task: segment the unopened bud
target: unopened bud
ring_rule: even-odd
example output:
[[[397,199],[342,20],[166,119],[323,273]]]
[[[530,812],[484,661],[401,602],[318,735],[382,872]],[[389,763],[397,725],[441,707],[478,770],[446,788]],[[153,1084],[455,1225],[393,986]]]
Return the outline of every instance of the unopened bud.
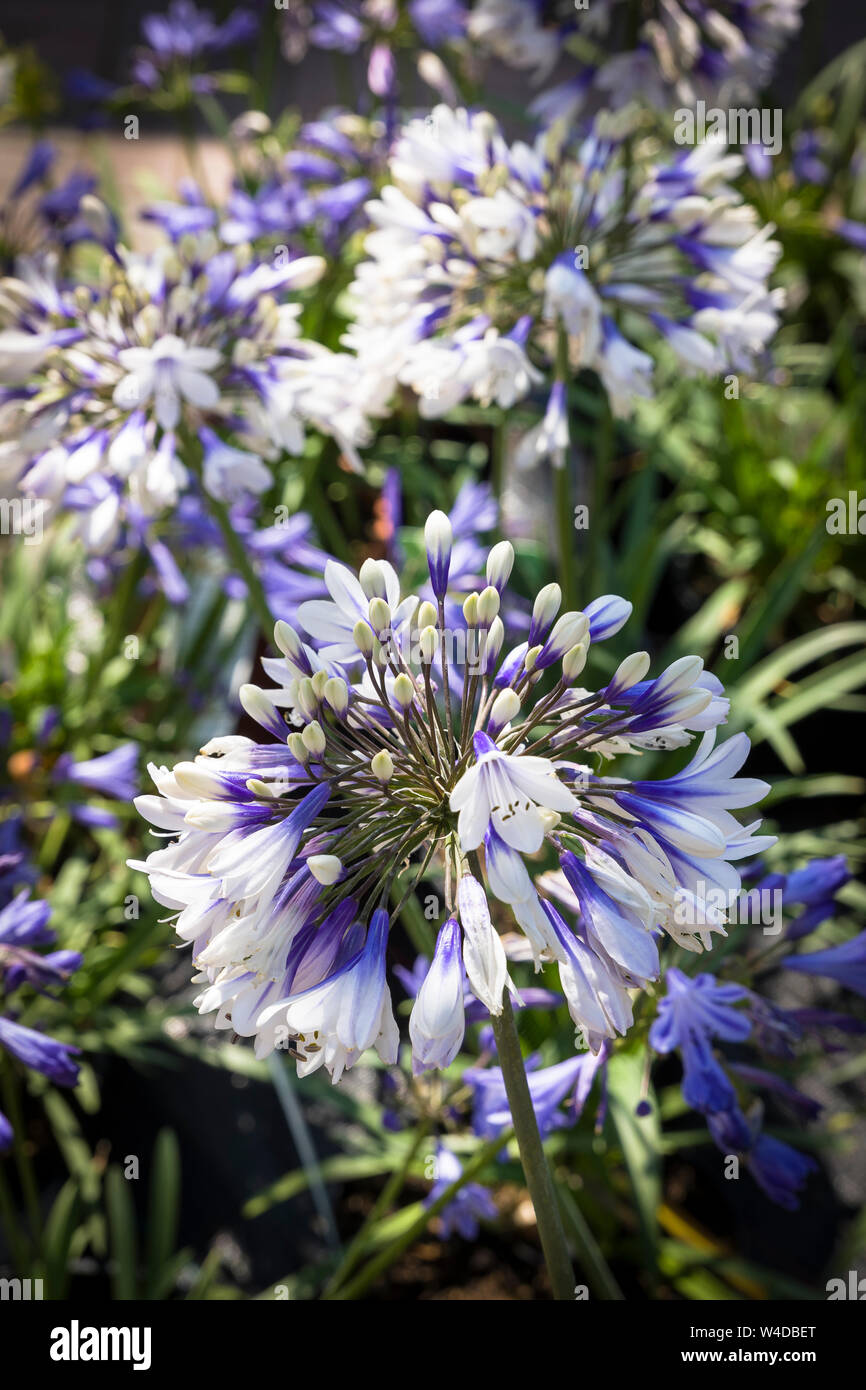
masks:
[[[319,702],[316,697],[311,678],[305,677],[298,682],[297,689],[297,707],[306,721],[313,720],[317,714]]]
[[[513,546],[507,541],[501,541],[492,547],[487,559],[486,570],[487,582],[501,592],[508,580],[513,566],[514,558]]]
[[[340,677],[330,677],[326,682],[324,688],[324,698],[328,705],[338,716],[342,716],[348,708],[349,698],[348,684]]]
[[[294,664],[302,668],[306,674],[309,670],[309,663],[300,638],[296,631],[286,622],[280,620],[275,624],[274,633],[274,639],[276,644],[285,657]]]
[[[340,876],[343,868],[341,860],[335,855],[322,854],[308,857],[306,863],[313,877],[322,885],[329,886],[336,882]]]
[[[545,637],[559,610],[562,598],[562,594],[559,584],[551,583],[540,590],[533,605],[531,625],[528,639],[530,647],[536,644],[540,638]]]
[[[588,651],[588,644],[582,643],[571,648],[565,655],[562,662],[564,679],[569,682],[573,682],[582,672],[586,662]]]
[[[416,692],[414,685],[409,676],[401,672],[395,679],[393,687],[393,697],[403,710],[408,709],[414,701]]]
[[[419,653],[421,662],[425,665],[430,665],[434,659],[438,640],[438,633],[435,626],[429,625],[423,628],[419,635]]]
[[[498,614],[500,605],[500,598],[498,590],[492,586],[487,586],[478,597],[477,613],[478,623],[487,629]]]
[[[540,669],[545,669],[563,656],[565,652],[582,642],[589,632],[589,620],[583,612],[570,611],[560,616],[556,622],[544,646],[543,652],[537,664]]]
[[[468,627],[473,628],[478,625],[478,603],[479,595],[474,592],[469,594],[463,603],[462,608],[463,614]]]
[[[375,777],[384,784],[389,782],[394,772],[394,765],[391,756],[387,750],[381,749],[371,760],[371,769]]]
[[[324,733],[318,721],[314,720],[305,726],[301,733],[301,739],[312,756],[320,756],[324,753],[326,746],[326,741]]]
[[[301,734],[297,732],[293,732],[288,736],[287,743],[290,752],[297,762],[305,765],[309,758],[309,752],[304,743]]]
[[[630,655],[620,664],[607,688],[608,697],[613,698],[643,679],[649,669],[650,663],[650,658],[647,652],[638,652]]]
[[[496,698],[491,709],[488,725],[488,733],[493,737],[506,725],[511,722],[519,711],[521,703],[519,697],[511,688],[502,691]]]
[[[359,619],[355,624],[353,630],[353,640],[358,650],[364,657],[368,657],[372,654],[374,645],[374,634],[369,623],[365,620]]]
[[[391,623],[391,611],[389,605],[383,598],[375,597],[370,602],[368,614],[370,623],[375,633],[379,636],[390,631]]]
[[[453,538],[452,526],[447,516],[442,511],[436,510],[428,516],[424,529],[425,542],[432,587],[437,599],[443,599],[447,590]]]
[[[486,635],[482,660],[483,674],[489,675],[497,661],[503,645],[505,636],[505,629],[501,617],[497,615],[493,620]]]
[[[438,619],[438,614],[434,605],[428,601],[425,601],[420,604],[416,614],[416,625],[419,630],[431,626],[436,627]]]
[[[325,690],[329,678],[327,671],[323,669],[318,671],[312,676],[311,681],[313,692],[319,704],[324,697]]]
[[[385,574],[379,561],[368,557],[362,565],[359,574],[359,581],[366,597],[371,600],[375,597],[386,598],[387,592]]]

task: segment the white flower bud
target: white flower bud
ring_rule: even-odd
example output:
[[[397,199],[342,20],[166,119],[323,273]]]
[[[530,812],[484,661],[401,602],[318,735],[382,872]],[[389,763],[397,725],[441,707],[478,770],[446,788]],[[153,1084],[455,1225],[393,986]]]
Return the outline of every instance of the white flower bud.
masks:
[[[546,644],[546,654],[557,657],[583,641],[589,630],[589,620],[583,612],[570,611],[559,617],[554,626]]]
[[[313,692],[319,704],[324,697],[325,689],[329,678],[327,670],[319,670],[312,676],[311,681]]]
[[[275,624],[274,633],[274,639],[276,644],[285,657],[294,663],[304,664],[305,658],[303,651],[303,645],[297,632],[286,622],[280,620]]]
[[[393,697],[403,710],[409,709],[414,700],[416,692],[413,683],[409,676],[401,672],[395,679],[393,687]]]
[[[241,686],[238,694],[241,705],[244,710],[252,719],[266,727],[275,731],[283,722],[282,716],[278,712],[266,692],[254,685],[249,683]]]
[[[391,611],[389,605],[383,598],[375,597],[370,602],[368,615],[370,623],[375,633],[379,636],[390,631],[391,623]]]
[[[532,609],[532,628],[546,632],[559,610],[562,599],[562,592],[560,586],[554,582],[543,587],[537,595]]]
[[[509,541],[501,541],[492,547],[487,558],[486,571],[487,582],[501,592],[510,577],[514,560],[514,549]]]
[[[335,883],[341,875],[343,867],[341,860],[336,856],[327,854],[308,856],[306,863],[313,877],[322,885],[329,886]]]
[[[497,615],[493,620],[487,633],[484,644],[483,661],[483,670],[485,674],[489,674],[498,658],[504,642],[505,630],[501,617]]]
[[[249,778],[246,783],[247,789],[254,795],[261,798],[270,800],[277,799],[282,795],[288,784],[284,783],[268,783],[256,778]]]
[[[432,587],[437,599],[443,598],[447,590],[453,539],[452,526],[447,516],[441,511],[436,510],[428,516],[424,529],[424,534]]]
[[[524,668],[527,672],[531,672],[535,668],[536,662],[542,650],[541,645],[536,645],[528,650],[524,658]]]
[[[478,594],[474,592],[469,594],[463,603],[462,608],[463,614],[468,627],[473,628],[478,624]]]
[[[650,658],[647,652],[636,652],[624,659],[617,669],[608,687],[608,692],[611,696],[621,693],[643,679],[650,667]]]
[[[498,590],[492,586],[487,586],[478,597],[477,616],[479,624],[487,629],[498,614],[500,605],[500,598]]]
[[[347,682],[340,677],[330,677],[326,682],[324,688],[324,697],[328,705],[338,716],[342,716],[347,710],[349,702],[349,694]]]
[[[324,733],[318,721],[314,720],[301,731],[301,740],[311,755],[320,756],[324,753],[326,746],[326,741]]]
[[[287,743],[290,752],[297,762],[304,764],[309,760],[309,752],[304,743],[301,734],[297,732],[293,732],[288,736]]]
[[[434,605],[428,601],[425,601],[420,604],[416,614],[416,625],[419,630],[431,626],[436,627],[438,619],[438,614]]]
[[[297,693],[297,707],[305,721],[313,720],[316,716],[319,702],[316,698],[311,678],[305,677],[298,682]]]
[[[582,672],[586,662],[588,651],[588,644],[580,643],[566,652],[562,662],[564,679],[569,683],[574,681]]]
[[[491,710],[488,725],[488,732],[492,737],[514,719],[520,708],[520,699],[512,689],[507,688],[496,697]]]
[[[429,625],[423,628],[419,635],[419,653],[421,662],[425,665],[430,665],[434,659],[438,642],[438,632],[435,626]]]
[[[386,785],[394,774],[394,765],[391,756],[387,750],[381,749],[371,760],[371,769],[375,778]]]
[[[360,619],[355,624],[353,630],[353,640],[358,650],[365,658],[372,654],[374,645],[374,634],[368,622]]]
[[[385,598],[387,593],[385,574],[379,561],[368,557],[364,562],[359,572],[359,581],[368,600],[376,597]]]

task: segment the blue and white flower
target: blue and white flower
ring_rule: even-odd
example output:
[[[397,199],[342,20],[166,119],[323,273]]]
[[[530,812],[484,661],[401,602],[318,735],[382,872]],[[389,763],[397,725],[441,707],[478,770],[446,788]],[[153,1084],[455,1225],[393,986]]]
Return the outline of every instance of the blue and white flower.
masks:
[[[194,761],[152,771],[158,795],[139,798],[137,807],[152,824],[176,837],[143,864],[158,900],[175,912],[178,935],[192,944],[201,1012],[215,1012],[217,1025],[256,1039],[259,1051],[285,1045],[305,1071],[324,1065],[336,1078],[371,1045],[392,1061],[398,1044],[385,982],[385,952],[393,899],[426,872],[444,874],[446,920],[409,1021],[415,1070],[448,1066],[459,1048],[464,1024],[464,978],[489,1015],[501,1013],[506,990],[516,994],[500,929],[505,903],[537,966],[555,961],[580,1042],[595,1055],[632,1024],[632,993],[659,976],[658,928],[699,952],[724,928],[724,916],[702,910],[702,881],[740,885],[734,861],[768,844],[731,813],[763,796],[764,783],[736,777],[748,747],[742,734],[711,751],[716,726],[726,719],[727,703],[696,657],[678,661],[654,680],[646,680],[647,654],[627,658],[597,693],[576,687],[590,644],[619,630],[629,613],[626,601],[604,594],[583,612],[562,612],[559,586],[549,585],[534,603],[527,641],[503,656],[502,619],[514,553],[501,541],[489,554],[486,586],[464,597],[459,628],[449,626],[454,558],[451,523],[440,513],[426,527],[433,601],[402,592],[399,574],[387,561],[365,560],[359,574],[330,561],[324,573],[331,598],[302,604],[297,612],[307,640],[281,621],[274,634],[283,658],[264,661],[273,687],[243,687],[242,706],[264,731],[258,738],[213,739]],[[700,751],[686,769],[667,780],[638,782],[593,771],[592,761],[639,750],[657,729],[676,748],[703,732]],[[695,909],[694,920],[680,926],[675,909],[683,893]],[[553,872],[534,858],[544,853],[560,864]]]

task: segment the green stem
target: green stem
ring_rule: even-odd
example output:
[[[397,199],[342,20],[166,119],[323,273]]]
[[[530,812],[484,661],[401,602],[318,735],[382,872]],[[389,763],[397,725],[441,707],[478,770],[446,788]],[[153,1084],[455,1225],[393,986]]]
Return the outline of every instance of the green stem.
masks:
[[[209,493],[202,482],[202,492],[207,506],[217,523],[223,536],[229,556],[246,584],[249,601],[262,627],[263,634],[268,641],[273,637],[274,621],[264,589],[241,539],[233,528],[228,510],[224,503]]]
[[[430,1221],[450,1203],[461,1189],[479,1173],[511,1139],[513,1131],[509,1130],[482,1146],[464,1168],[460,1176],[429,1206],[425,1208],[406,1231],[364,1267],[356,1278],[333,1294],[323,1296],[324,1301],[348,1301],[356,1298],[366,1290],[372,1282],[389,1268],[423,1233]]]
[[[607,398],[603,395],[596,430],[596,446],[593,459],[589,524],[589,544],[585,571],[581,577],[588,596],[597,593],[602,583],[601,566],[603,548],[608,532],[607,515],[608,489],[614,446],[614,421]]]
[[[554,500],[560,557],[560,580],[566,611],[577,608],[575,548],[574,507],[571,484],[572,450],[570,444],[565,453],[561,467],[554,469],[555,477]],[[556,356],[556,379],[565,384],[567,404],[567,386],[569,377],[568,338],[564,328],[560,327],[558,334]]]
[[[559,1301],[571,1301],[574,1297],[574,1276],[552,1177],[548,1167],[533,1107],[511,1003],[506,991],[501,1015],[492,1017],[493,1030],[510,1110],[527,1184],[535,1212],[539,1235],[555,1299]]]
[[[571,490],[570,461],[567,455],[561,467],[554,470],[555,476],[554,502],[556,513],[560,567],[559,577],[564,598],[564,612],[576,608],[575,556],[576,538]]]

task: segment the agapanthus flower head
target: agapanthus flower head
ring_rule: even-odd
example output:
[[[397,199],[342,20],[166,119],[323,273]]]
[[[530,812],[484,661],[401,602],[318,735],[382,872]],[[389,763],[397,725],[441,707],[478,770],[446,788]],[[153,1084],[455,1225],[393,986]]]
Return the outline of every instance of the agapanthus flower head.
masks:
[[[534,83],[545,81],[563,56],[577,67],[578,77],[571,76],[556,87],[557,113],[574,108],[592,85],[619,106],[639,96],[665,112],[673,103],[737,101],[754,95],[769,79],[778,53],[798,28],[803,0],[693,0],[650,0],[640,7],[640,22],[636,35],[632,27],[633,10],[622,0],[593,0],[590,5],[576,6],[568,0],[479,0],[470,17],[469,32],[480,46],[509,66],[528,72]],[[579,45],[569,43],[576,35]]]
[[[222,206],[210,202],[199,185],[187,178],[178,187],[179,201],[164,201],[150,205],[143,216],[163,227],[172,240],[213,230],[225,245],[251,244],[259,254],[273,255],[279,246],[298,255],[324,248],[329,255],[342,248],[347,237],[363,222],[363,205],[372,192],[374,178],[383,167],[389,142],[384,122],[333,106],[300,127],[287,150],[281,143],[265,112],[247,111],[233,123],[232,133],[241,170]]]
[[[220,24],[209,10],[200,8],[190,0],[173,0],[166,13],[147,13],[141,21],[142,46],[134,53],[131,75],[137,86],[150,93],[171,88],[178,77],[185,79],[193,93],[200,94],[212,91],[219,81],[215,74],[201,70],[218,55],[254,39],[260,25],[253,8],[238,7]]]
[[[732,861],[767,844],[730,813],[761,798],[766,784],[736,777],[749,747],[743,734],[714,747],[715,730],[728,708],[697,658],[677,662],[653,680],[645,680],[649,656],[629,657],[596,692],[576,686],[591,643],[620,630],[631,605],[608,594],[579,611],[562,612],[559,586],[549,584],[534,603],[528,640],[503,656],[505,587],[514,557],[506,541],[490,550],[486,586],[464,595],[451,591],[449,521],[438,512],[425,529],[434,602],[405,593],[391,563],[367,559],[358,573],[329,560],[324,575],[329,597],[300,604],[297,630],[278,621],[274,637],[282,656],[263,660],[271,688],[243,687],[244,711],[264,730],[257,740],[237,735],[212,739],[194,760],[151,770],[159,794],[137,798],[140,813],[173,839],[143,862],[156,899],[175,913],[177,934],[192,945],[201,1012],[216,1011],[216,1025],[255,1038],[258,1052],[289,1047],[304,1072],[324,1065],[335,1079],[372,1045],[388,1063],[397,1060],[398,1040],[386,975],[388,933],[399,921],[400,897],[429,872],[443,875],[446,912],[430,971],[417,991],[410,1027],[416,1071],[450,1065],[463,1037],[464,972],[472,993],[494,1016],[502,1011],[505,990],[518,994],[498,924],[508,913],[524,934],[537,966],[554,960],[577,1031],[594,1054],[631,1024],[631,992],[658,976],[658,928],[699,950],[724,926],[701,907],[705,882],[740,882]],[[669,780],[637,782],[603,773],[603,764],[618,753],[685,744],[703,734],[692,762]],[[688,894],[696,922],[690,931],[673,921],[679,892]],[[542,851],[561,866],[536,881]]]
[[[287,62],[301,62],[311,47],[347,55],[355,54],[363,50],[368,88],[374,96],[392,105],[398,94],[397,75],[397,53],[409,51],[416,57],[419,72],[426,82],[431,80],[430,59],[439,65],[433,85],[453,90],[446,69],[437,55],[418,50],[441,48],[461,39],[466,29],[467,9],[461,0],[312,0],[309,5],[289,7],[282,16],[281,48]]]
[[[628,413],[637,397],[651,395],[654,360],[647,350],[665,339],[687,373],[753,371],[775,330],[779,296],[767,283],[781,249],[728,183],[743,161],[717,141],[661,159],[655,148],[639,142],[629,157],[612,118],[603,114],[585,137],[573,142],[557,130],[539,136],[533,145],[507,142],[493,116],[437,106],[429,119],[412,119],[403,127],[389,160],[390,182],[367,208],[375,229],[366,240],[367,259],[355,271],[355,320],[345,339],[363,362],[374,363],[386,378],[409,385],[418,395],[422,415],[440,416],[468,397],[508,408],[547,377],[563,381],[584,367],[598,372],[616,413]],[[552,398],[544,424],[544,451],[562,453],[568,437],[562,399]]]
[[[300,452],[309,423],[335,436],[354,459],[354,440],[363,435],[362,417],[351,403],[351,373],[344,359],[301,338],[296,293],[319,279],[325,263],[316,256],[257,263],[247,248],[220,248],[211,233],[141,256],[117,247],[106,257],[97,283],[72,288],[55,279],[51,261],[24,263],[18,277],[0,280],[0,434],[4,471],[27,494],[61,503],[74,488],[74,506],[87,517],[86,538],[95,551],[109,548],[123,519],[155,516],[175,505],[189,478],[188,467],[198,456],[205,488],[226,502],[267,488],[271,475],[261,460]]]

